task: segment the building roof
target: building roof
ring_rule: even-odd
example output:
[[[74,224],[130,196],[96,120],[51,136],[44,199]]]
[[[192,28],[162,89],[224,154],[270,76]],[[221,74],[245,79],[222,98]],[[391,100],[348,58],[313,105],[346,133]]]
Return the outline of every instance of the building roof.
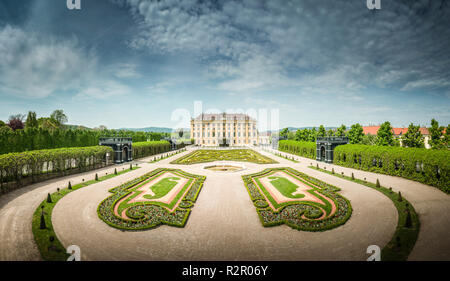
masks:
[[[199,121],[203,120],[207,121],[222,120],[234,120],[236,117],[236,120],[248,120],[255,121],[255,119],[251,118],[249,115],[245,114],[229,114],[225,113],[213,114],[207,114],[203,113],[196,117],[194,120]]]
[[[381,126],[363,126],[363,133],[366,135],[370,134],[371,135],[376,135],[380,127]],[[392,130],[394,135],[398,136],[401,135],[405,135],[408,130],[408,128],[393,128]],[[422,135],[429,135],[429,133],[428,128],[424,127],[420,127],[419,130],[420,131]]]

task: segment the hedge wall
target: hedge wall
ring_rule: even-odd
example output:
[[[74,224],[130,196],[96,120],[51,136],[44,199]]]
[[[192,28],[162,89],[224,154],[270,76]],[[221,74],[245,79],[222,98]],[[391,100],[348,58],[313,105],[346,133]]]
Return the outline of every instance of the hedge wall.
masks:
[[[282,140],[280,141],[279,142],[279,150],[281,151],[290,153],[304,157],[314,159],[315,161],[316,157],[316,143],[314,142],[292,141],[294,140]]]
[[[437,187],[446,193],[450,193],[450,150],[431,150],[419,148],[410,148],[348,144],[336,147],[334,151],[334,164],[379,173],[402,177]]]
[[[147,156],[165,152],[170,151],[171,147],[170,148],[170,143],[167,141],[152,141],[148,142],[140,142],[132,143],[133,159],[141,158]]]
[[[39,150],[25,152],[4,154],[0,155],[0,193],[4,193],[28,184],[38,182],[52,178],[95,169],[102,167],[106,165],[106,154],[108,151],[112,155],[113,150],[109,147],[103,146],[91,146],[93,147],[70,148],[66,148]]]

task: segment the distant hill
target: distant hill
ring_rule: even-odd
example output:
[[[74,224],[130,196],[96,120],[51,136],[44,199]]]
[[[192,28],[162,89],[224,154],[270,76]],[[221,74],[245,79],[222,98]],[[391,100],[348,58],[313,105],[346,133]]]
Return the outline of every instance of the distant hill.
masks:
[[[117,130],[126,130],[138,132],[150,132],[167,133],[172,133],[173,131],[173,129],[172,128],[162,127],[147,127],[143,128],[121,128]],[[184,128],[183,131],[188,132],[191,130]]]
[[[92,128],[89,128],[85,126],[79,125],[74,125],[67,124],[63,125],[68,129],[72,129],[73,130],[77,129],[88,130],[92,130]]]

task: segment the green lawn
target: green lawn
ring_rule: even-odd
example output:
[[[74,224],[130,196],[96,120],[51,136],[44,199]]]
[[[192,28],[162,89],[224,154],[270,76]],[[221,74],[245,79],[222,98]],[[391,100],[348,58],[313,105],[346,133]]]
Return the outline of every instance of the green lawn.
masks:
[[[278,163],[278,162],[255,151],[250,149],[239,149],[219,150],[215,150],[201,149],[192,152],[171,162],[171,164],[187,164],[185,165],[193,164],[209,162],[218,161],[229,161],[250,162],[260,164],[269,164]]]
[[[180,179],[181,178],[175,177],[169,177],[161,180],[149,188],[152,190],[155,195],[154,196],[150,195],[144,195],[144,198],[149,199],[155,199],[160,198],[166,195],[172,188],[176,186],[176,185]]]
[[[303,194],[299,194],[293,195],[292,193],[296,191],[298,187],[298,186],[294,184],[287,179],[282,177],[281,177],[272,176],[267,178],[272,180],[271,181],[270,183],[280,191],[280,193],[286,197],[295,199],[302,198],[306,195]]]

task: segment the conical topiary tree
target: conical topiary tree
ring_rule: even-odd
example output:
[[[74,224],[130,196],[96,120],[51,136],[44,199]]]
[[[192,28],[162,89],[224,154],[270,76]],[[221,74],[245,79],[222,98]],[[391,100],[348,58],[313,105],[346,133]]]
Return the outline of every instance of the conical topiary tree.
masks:
[[[72,186],[70,180],[68,183],[68,189],[71,190],[72,190]]]
[[[132,170],[132,164],[130,164],[130,170]]]
[[[40,229],[46,229],[46,226],[44,214],[42,212],[40,222]]]
[[[316,164],[316,168],[319,169],[319,166],[317,162]]]
[[[117,175],[117,169],[115,167],[114,174]]]
[[[405,227],[408,228],[412,227],[412,221],[411,214],[409,208],[406,209],[406,214]]]
[[[352,171],[351,178],[352,180],[356,180],[355,179],[353,172]]]
[[[47,199],[47,203],[52,203],[52,199],[50,193],[48,193]]]
[[[332,168],[332,174],[335,174],[334,168]]]
[[[378,178],[376,181],[376,187],[379,188],[380,187],[380,183]]]
[[[402,200],[402,196],[400,190],[398,193],[398,201],[401,202]]]
[[[98,174],[96,172],[95,177],[95,181],[98,181]]]

